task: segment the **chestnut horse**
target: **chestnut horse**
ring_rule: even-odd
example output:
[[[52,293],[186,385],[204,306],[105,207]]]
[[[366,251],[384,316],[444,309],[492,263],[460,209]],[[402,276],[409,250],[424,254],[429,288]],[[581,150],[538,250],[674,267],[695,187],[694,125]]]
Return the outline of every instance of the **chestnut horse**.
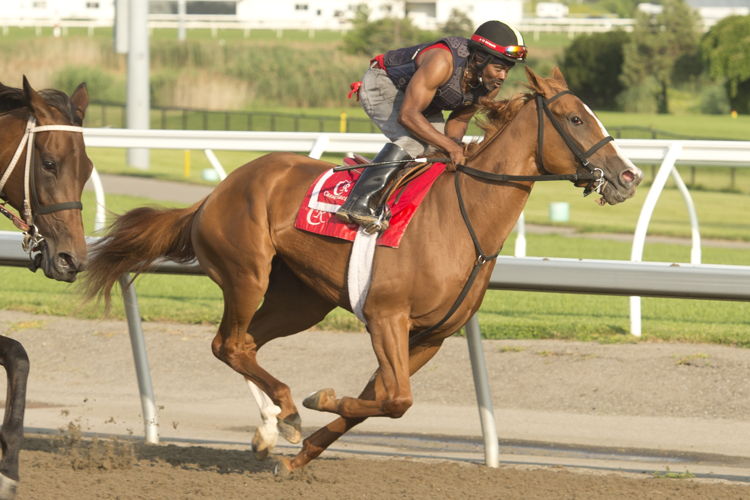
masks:
[[[0,213],[10,218],[25,235],[23,245],[30,257],[31,271],[42,268],[46,277],[71,283],[85,266],[87,259],[87,250],[81,214],[81,194],[93,167],[85,152],[82,123],[88,103],[86,84],[81,84],[70,97],[60,91],[52,89],[35,91],[24,76],[22,90],[0,85],[0,195],[2,202]],[[23,346],[15,340],[0,335],[0,363],[5,367],[8,382],[4,417],[0,439],[3,455],[0,461],[0,498],[14,498],[18,480],[18,458],[23,432],[23,422],[29,361]],[[5,208],[6,203],[21,213],[21,218]]]
[[[530,92],[506,101],[486,103],[485,140],[469,147],[467,165],[439,177],[416,213],[398,248],[376,248],[371,285],[362,311],[378,363],[377,371],[358,397],[338,397],[332,388],[319,391],[303,401],[306,407],[340,416],[305,439],[301,451],[292,459],[281,459],[278,470],[281,474],[304,466],[353,426],[372,416],[401,417],[413,403],[409,378],[435,355],[445,338],[458,331],[479,308],[495,262],[484,250],[498,251],[514,226],[540,173],[556,178],[585,179],[576,183],[601,193],[601,203],[617,204],[631,197],[643,174],[623,156],[592,111],[568,90],[562,74],[555,68],[552,78],[542,78],[527,68]],[[94,246],[86,279],[88,298],[101,294],[108,302],[113,285],[124,272],[146,270],[157,258],[166,257],[182,263],[197,258],[203,271],[223,289],[224,315],[212,345],[214,355],[257,386],[279,407],[277,430],[293,444],[301,439],[300,418],[289,387],[264,370],[256,359],[257,351],[271,339],[287,336],[314,326],[336,306],[351,310],[347,289],[347,271],[351,242],[306,233],[294,228],[295,216],[307,189],[332,164],[294,154],[278,153],[263,156],[235,170],[202,201],[183,209],[136,208],[118,218],[107,235]],[[256,434],[254,449],[269,444]],[[472,286],[465,286],[471,275],[475,276]]]

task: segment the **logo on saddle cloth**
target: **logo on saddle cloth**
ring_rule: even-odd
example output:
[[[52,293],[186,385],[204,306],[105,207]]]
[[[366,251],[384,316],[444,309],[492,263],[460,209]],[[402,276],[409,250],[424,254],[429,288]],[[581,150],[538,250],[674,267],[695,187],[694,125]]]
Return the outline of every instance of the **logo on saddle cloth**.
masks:
[[[353,241],[358,231],[358,225],[342,223],[333,215],[344,202],[361,173],[361,169],[337,171],[329,168],[309,188],[301,204],[295,223],[296,228],[317,234]],[[387,202],[391,214],[390,225],[378,238],[377,245],[397,248],[406,229],[421,202],[436,179],[445,169],[445,163],[435,163],[421,175],[397,190]]]

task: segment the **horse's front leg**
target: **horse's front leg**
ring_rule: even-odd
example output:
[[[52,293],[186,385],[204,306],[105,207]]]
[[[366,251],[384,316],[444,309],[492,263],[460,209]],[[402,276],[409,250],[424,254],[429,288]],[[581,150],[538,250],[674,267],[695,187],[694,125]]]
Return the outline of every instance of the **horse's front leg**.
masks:
[[[0,433],[0,444],[2,448],[2,458],[0,462],[0,499],[15,499],[19,476],[19,454],[23,436],[23,422],[25,410],[27,381],[29,370],[29,358],[23,346],[17,341],[8,337],[0,336],[0,362],[5,368],[7,376],[7,391],[3,424]]]
[[[302,403],[307,408],[334,413],[346,418],[356,418],[376,416],[386,416],[399,419],[411,406],[413,401],[410,384],[408,330],[408,318],[406,314],[393,317],[372,319],[368,323],[367,328],[370,333],[372,344],[379,366],[376,372],[377,385],[374,398],[370,399],[347,397],[337,398],[334,389],[323,389],[309,396]]]
[[[275,404],[268,395],[249,379],[245,378],[253,397],[258,405],[262,422],[256,429],[251,445],[256,457],[261,460],[267,457],[270,451],[276,446],[279,434],[278,427],[278,416],[282,409]]]

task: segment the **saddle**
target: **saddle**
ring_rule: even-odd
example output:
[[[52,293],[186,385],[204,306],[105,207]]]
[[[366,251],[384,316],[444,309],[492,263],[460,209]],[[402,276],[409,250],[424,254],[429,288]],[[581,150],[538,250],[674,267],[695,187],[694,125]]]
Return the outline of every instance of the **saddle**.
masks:
[[[353,224],[348,224],[337,219],[334,214],[345,201],[346,195],[360,176],[360,169],[355,167],[370,163],[369,159],[356,155],[352,155],[344,160],[346,167],[326,170],[311,184],[301,203],[295,222],[295,228],[316,234],[354,241],[360,227]],[[385,203],[390,222],[389,227],[378,236],[377,245],[397,248],[405,231],[417,209],[432,185],[445,168],[445,164],[439,162],[411,163],[404,166],[396,177],[383,191],[379,198],[380,204]]]
[[[432,162],[411,162],[405,164],[389,182],[383,190],[377,200],[377,206],[378,210],[384,209],[387,201],[400,189],[408,184],[430,169],[433,164]],[[343,158],[343,163],[345,166],[352,167],[360,165],[364,167],[372,162],[370,159],[356,153],[351,153]]]

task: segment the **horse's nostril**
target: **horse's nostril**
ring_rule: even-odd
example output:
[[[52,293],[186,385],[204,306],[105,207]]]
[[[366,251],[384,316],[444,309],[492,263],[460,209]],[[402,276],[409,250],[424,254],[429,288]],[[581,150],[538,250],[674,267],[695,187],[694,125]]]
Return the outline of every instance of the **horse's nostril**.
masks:
[[[636,177],[636,174],[631,170],[625,170],[625,171],[621,173],[621,178],[625,183],[629,184],[635,181]]]
[[[77,270],[77,262],[75,258],[69,254],[65,253],[61,253],[57,255],[56,263],[58,268],[62,270],[69,270],[73,271]]]

